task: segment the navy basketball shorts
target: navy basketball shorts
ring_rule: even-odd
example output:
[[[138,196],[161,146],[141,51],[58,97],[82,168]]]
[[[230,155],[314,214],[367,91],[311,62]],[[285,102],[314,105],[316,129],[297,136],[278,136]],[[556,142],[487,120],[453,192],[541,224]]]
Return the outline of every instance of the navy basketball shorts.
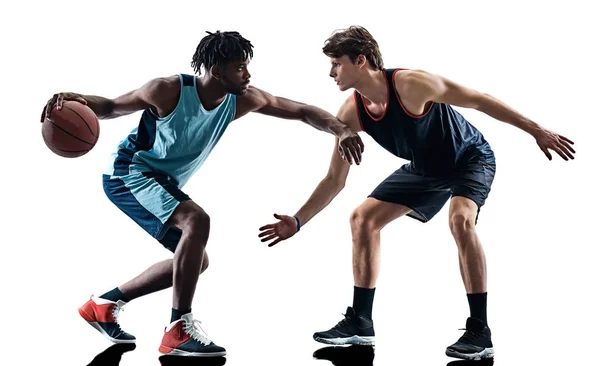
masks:
[[[177,182],[165,174],[153,172],[145,172],[143,173],[134,173],[123,176],[115,176],[103,175],[103,187],[106,194],[112,203],[170,251],[174,253],[181,236],[181,230],[165,224],[180,203],[191,199],[177,187]]]
[[[479,216],[479,212],[490,192],[496,169],[496,162],[474,160],[448,174],[441,176],[422,175],[412,171],[410,163],[404,165],[379,184],[369,196],[378,200],[403,205],[413,210],[406,215],[422,222],[429,222],[442,208],[451,197],[460,196],[467,197],[476,203],[478,207],[476,221]]]

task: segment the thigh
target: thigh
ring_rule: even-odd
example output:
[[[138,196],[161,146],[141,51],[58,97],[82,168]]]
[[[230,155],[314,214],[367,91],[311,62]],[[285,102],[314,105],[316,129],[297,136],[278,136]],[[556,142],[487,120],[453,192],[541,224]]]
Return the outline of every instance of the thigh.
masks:
[[[411,212],[413,210],[406,206],[390,202],[381,201],[372,197],[368,197],[355,211],[355,213],[366,218],[371,222],[375,228],[380,229],[382,228],[392,221]]]
[[[180,230],[167,224],[168,220],[180,203],[191,199],[182,192],[168,176],[154,173],[137,173],[120,177],[103,176],[103,187],[108,198],[121,210],[149,234],[163,244],[167,249],[174,251],[181,235]]]
[[[377,200],[392,203],[410,208],[412,210],[406,215],[422,222],[426,222],[432,219],[442,208],[451,196],[451,192],[447,185],[449,180],[445,177],[425,176],[413,173],[408,164],[393,173],[377,186],[369,196]]]
[[[468,198],[474,202],[480,208],[483,206],[491,190],[496,170],[496,166],[494,162],[479,161],[475,161],[468,164],[455,172],[451,179],[450,187],[453,197],[460,196]]]

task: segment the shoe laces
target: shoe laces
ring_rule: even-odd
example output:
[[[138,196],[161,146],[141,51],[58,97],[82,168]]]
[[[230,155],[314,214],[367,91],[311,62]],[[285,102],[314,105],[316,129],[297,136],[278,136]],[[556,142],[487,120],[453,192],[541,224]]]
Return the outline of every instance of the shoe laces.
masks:
[[[211,340],[208,338],[206,333],[201,326],[201,322],[198,320],[194,320],[191,322],[185,322],[184,329],[185,333],[189,334],[193,339],[207,346],[211,344]]]
[[[333,328],[340,328],[345,326],[348,325],[351,319],[350,318],[347,314],[341,314],[345,317]]]
[[[478,338],[479,334],[478,332],[473,332],[475,331],[465,328],[461,328],[458,330],[463,330],[466,332],[461,337],[458,342],[467,343],[471,343],[473,342]]]

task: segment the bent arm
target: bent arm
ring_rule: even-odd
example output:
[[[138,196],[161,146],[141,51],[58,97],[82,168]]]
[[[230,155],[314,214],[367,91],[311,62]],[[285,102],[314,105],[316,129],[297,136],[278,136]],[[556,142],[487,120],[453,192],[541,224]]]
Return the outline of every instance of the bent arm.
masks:
[[[461,85],[455,82],[441,76],[432,74],[422,71],[415,71],[406,76],[403,92],[407,95],[412,94],[415,98],[419,98],[424,101],[432,101],[467,108],[475,109],[486,114],[495,119],[512,125],[534,136],[540,130],[540,126],[503,102],[492,96]]]
[[[339,144],[339,138],[336,138],[334,150],[330,161],[330,165],[327,173],[324,179],[322,179],[306,203],[300,209],[295,215],[299,218],[301,226],[305,224],[331,203],[334,198],[339,194],[344,187],[349,171],[351,164],[341,156],[338,148]],[[345,126],[352,126],[358,124],[357,115],[355,111],[354,100],[352,96],[349,96],[340,108],[337,117],[343,122]]]
[[[173,83],[172,79],[162,78],[157,78],[149,81],[138,89],[129,92],[113,99],[92,95],[82,95],[88,105],[100,119],[111,119],[130,114],[151,107],[160,110],[167,104],[171,93],[170,92],[173,88]]]
[[[321,181],[305,204],[300,209],[296,214],[302,227],[321,211],[330,204],[333,199],[339,194],[344,187],[350,168],[350,164],[346,161],[342,159],[338,151],[339,138],[336,138],[336,142],[329,169],[327,175]]]

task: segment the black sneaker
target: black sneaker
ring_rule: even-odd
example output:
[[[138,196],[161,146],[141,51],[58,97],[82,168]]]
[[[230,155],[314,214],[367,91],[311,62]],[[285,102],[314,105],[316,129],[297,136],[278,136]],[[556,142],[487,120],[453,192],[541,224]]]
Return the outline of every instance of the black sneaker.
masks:
[[[469,317],[466,323],[466,330],[462,337],[455,343],[446,349],[446,356],[469,360],[474,360],[489,359],[494,357],[493,345],[491,339],[491,332],[488,326],[484,324],[481,320],[475,318]]]
[[[325,344],[342,345],[348,344],[363,345],[372,345],[375,341],[374,329],[372,320],[366,318],[362,316],[357,316],[353,308],[348,306],[344,319],[328,331],[318,332],[313,335],[314,340]]]

